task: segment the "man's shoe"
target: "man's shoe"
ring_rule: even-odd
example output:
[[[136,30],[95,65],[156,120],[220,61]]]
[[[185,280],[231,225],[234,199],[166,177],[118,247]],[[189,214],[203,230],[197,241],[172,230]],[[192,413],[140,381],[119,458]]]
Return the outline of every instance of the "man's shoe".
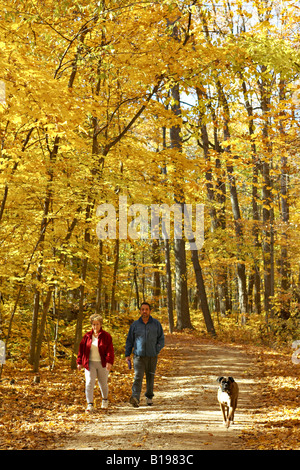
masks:
[[[86,409],[86,412],[92,413],[94,410],[93,404],[91,403],[89,403]]]
[[[146,400],[146,404],[150,406],[152,406],[153,403],[152,398],[148,398],[147,396]]]
[[[135,407],[139,407],[139,401],[136,397],[132,396],[130,398],[130,404],[134,405],[132,406]]]

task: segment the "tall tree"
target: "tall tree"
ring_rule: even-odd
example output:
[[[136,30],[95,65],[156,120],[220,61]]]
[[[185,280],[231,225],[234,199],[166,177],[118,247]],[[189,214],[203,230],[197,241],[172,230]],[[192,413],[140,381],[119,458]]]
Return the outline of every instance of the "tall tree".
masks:
[[[187,267],[185,245],[185,239],[181,236],[174,236],[175,272],[175,283],[177,323],[177,327],[179,330],[192,327],[190,317],[187,282]],[[179,159],[177,161],[177,153],[182,153],[182,145],[181,130],[179,125],[171,126],[170,133],[170,145],[174,152],[175,165],[179,174],[181,173]],[[171,90],[172,102],[171,109],[177,118],[181,116],[179,84],[175,84]],[[182,214],[184,214],[184,206],[185,202],[182,181],[179,180],[175,187],[175,200],[176,204],[180,205]]]

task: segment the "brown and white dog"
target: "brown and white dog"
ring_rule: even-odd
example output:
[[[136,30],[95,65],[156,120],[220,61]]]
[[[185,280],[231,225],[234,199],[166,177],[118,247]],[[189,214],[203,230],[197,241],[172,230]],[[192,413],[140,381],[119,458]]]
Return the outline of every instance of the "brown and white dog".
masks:
[[[222,411],[224,425],[229,428],[231,422],[234,423],[234,413],[236,409],[239,391],[239,388],[233,377],[219,377],[217,380],[220,385],[218,389],[218,394],[217,396],[221,411]]]

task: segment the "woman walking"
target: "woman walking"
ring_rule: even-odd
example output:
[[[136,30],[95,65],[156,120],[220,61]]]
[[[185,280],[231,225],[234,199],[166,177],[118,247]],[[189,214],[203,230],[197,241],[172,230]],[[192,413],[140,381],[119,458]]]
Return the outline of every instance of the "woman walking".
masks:
[[[86,411],[91,412],[93,411],[93,398],[96,379],[98,379],[98,381],[102,397],[102,408],[108,408],[108,376],[114,361],[114,350],[111,335],[102,329],[103,319],[99,314],[92,314],[90,320],[93,329],[85,334],[80,344],[77,359],[77,366],[78,370],[85,369],[85,378],[86,382],[85,389],[86,398],[88,406]]]

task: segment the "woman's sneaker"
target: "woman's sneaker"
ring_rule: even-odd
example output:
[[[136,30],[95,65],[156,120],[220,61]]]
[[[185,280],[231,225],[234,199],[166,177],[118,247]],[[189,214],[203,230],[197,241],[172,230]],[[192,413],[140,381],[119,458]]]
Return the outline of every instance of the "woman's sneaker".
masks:
[[[107,409],[108,407],[108,399],[103,399],[102,402],[101,408],[103,409]]]
[[[92,403],[89,403],[86,409],[86,412],[90,412],[90,413],[94,411],[94,408]]]

